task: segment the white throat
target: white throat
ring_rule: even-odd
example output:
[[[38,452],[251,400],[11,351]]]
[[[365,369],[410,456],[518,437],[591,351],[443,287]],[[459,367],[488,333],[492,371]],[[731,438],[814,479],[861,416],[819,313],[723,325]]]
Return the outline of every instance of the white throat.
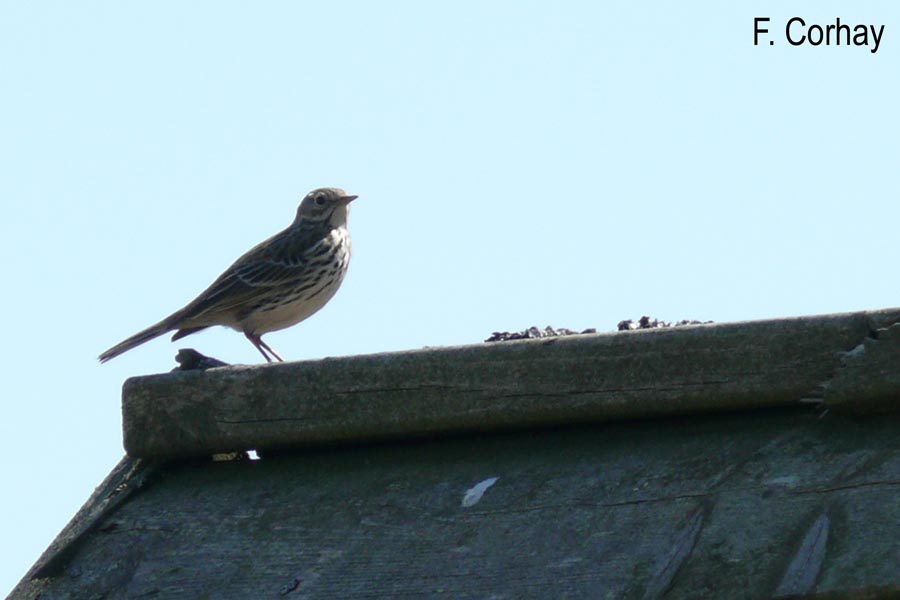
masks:
[[[349,208],[345,203],[343,205],[336,207],[329,218],[329,224],[334,228],[345,228],[347,225]]]

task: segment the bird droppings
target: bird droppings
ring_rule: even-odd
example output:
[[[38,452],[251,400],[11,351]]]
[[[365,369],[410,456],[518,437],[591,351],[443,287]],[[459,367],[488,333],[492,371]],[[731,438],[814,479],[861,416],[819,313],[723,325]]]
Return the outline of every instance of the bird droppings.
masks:
[[[493,486],[498,481],[499,477],[491,477],[480,482],[465,492],[461,504],[463,508],[467,508],[473,506],[479,502],[486,490]]]
[[[555,329],[550,326],[540,329],[537,327],[533,326],[525,330],[517,332],[493,332],[491,336],[484,341],[487,342],[498,342],[525,339],[534,339],[563,336],[589,334],[597,333],[597,330],[592,328],[584,330],[580,332],[564,328]]]
[[[594,334],[599,331],[595,328],[590,328],[579,331],[566,328],[555,328],[548,326],[543,329],[533,326],[517,332],[494,332],[484,342],[497,342],[527,339],[535,339],[575,335]],[[624,331],[676,327],[690,325],[710,324],[714,321],[684,320],[678,321],[674,323],[653,318],[647,316],[643,316],[636,322],[630,319],[620,321],[617,325],[617,331]]]
[[[684,320],[678,321],[674,323],[660,320],[647,316],[643,316],[635,323],[632,319],[620,321],[617,325],[617,331],[624,331],[675,327],[691,325],[711,324],[714,321]]]

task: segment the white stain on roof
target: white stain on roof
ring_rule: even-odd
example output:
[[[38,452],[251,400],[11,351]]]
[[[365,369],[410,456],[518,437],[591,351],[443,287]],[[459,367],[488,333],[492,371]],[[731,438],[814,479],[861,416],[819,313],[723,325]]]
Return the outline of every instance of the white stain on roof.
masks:
[[[487,489],[494,485],[498,481],[499,477],[491,477],[480,482],[471,488],[467,490],[462,499],[462,507],[467,508],[472,506],[478,503]]]

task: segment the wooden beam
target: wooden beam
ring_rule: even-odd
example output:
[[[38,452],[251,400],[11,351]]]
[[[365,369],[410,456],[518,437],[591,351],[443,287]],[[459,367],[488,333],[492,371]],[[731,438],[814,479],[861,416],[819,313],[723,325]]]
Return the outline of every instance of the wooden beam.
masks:
[[[233,366],[205,371],[179,372],[130,378],[123,387],[124,445],[130,455],[140,457],[180,457],[248,449],[276,449],[303,445],[580,423],[764,407],[796,405],[804,401],[822,401],[827,384],[842,366],[844,355],[872,337],[873,332],[900,321],[900,309],[878,311],[529,340],[254,366]],[[900,382],[896,377],[881,387],[879,394],[892,396]],[[843,388],[841,406],[853,405]]]

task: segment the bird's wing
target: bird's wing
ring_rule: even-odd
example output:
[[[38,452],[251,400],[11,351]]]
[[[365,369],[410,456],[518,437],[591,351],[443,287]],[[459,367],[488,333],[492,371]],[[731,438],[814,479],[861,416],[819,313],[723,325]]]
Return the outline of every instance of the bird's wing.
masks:
[[[182,321],[198,321],[203,317],[237,310],[264,299],[268,292],[274,292],[275,288],[293,284],[302,278],[310,263],[327,251],[327,230],[313,229],[298,230],[289,228],[256,246],[241,257],[192,302],[183,309]]]

